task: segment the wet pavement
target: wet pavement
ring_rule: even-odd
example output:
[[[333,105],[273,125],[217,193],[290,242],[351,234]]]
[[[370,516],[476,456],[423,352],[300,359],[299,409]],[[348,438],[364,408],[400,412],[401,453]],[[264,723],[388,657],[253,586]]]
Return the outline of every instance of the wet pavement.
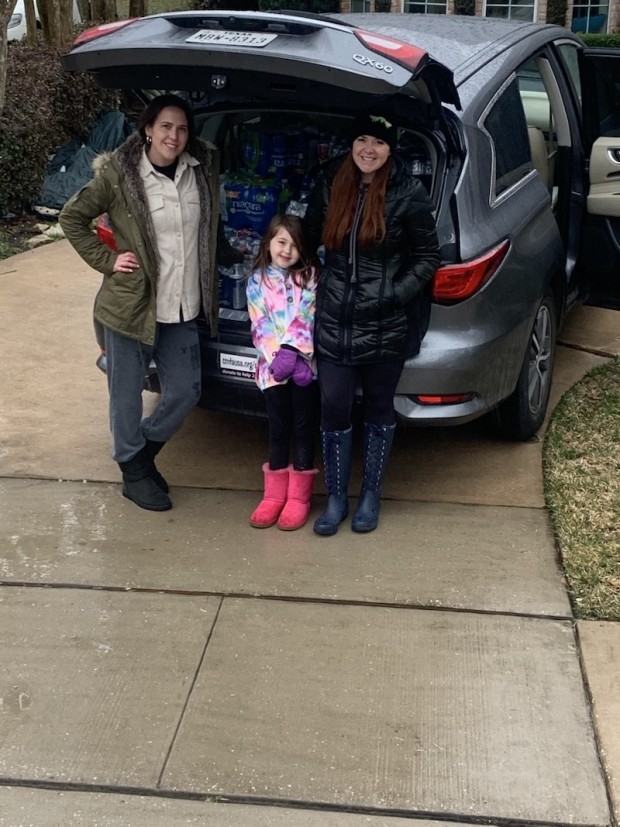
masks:
[[[367,536],[353,534],[346,523],[334,538],[316,538],[309,524],[298,532],[258,531],[246,524],[260,488],[266,437],[265,424],[197,410],[161,456],[161,468],[171,484],[175,509],[159,515],[141,511],[120,496],[117,468],[109,456],[105,380],[93,365],[96,354],[90,314],[99,280],[62,241],[0,263],[0,790],[1,827],[64,825],[177,825],[333,827],[460,824],[613,825],[620,814],[620,624],[574,621],[543,499],[540,438],[521,445],[502,443],[475,425],[456,429],[398,430],[379,531]],[[561,333],[552,402],[592,367],[620,353],[620,313],[578,307]],[[313,512],[322,506],[320,485]]]

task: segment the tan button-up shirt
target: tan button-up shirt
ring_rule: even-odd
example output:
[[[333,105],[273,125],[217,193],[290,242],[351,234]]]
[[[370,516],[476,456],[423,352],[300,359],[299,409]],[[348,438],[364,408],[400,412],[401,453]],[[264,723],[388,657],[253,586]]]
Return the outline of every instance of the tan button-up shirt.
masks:
[[[182,320],[189,321],[198,315],[201,301],[199,280],[198,235],[200,212],[199,194],[193,167],[199,163],[186,152],[179,157],[174,181],[154,169],[145,152],[142,157],[140,168],[156,237],[160,264],[157,286],[157,321],[164,323],[177,323]]]

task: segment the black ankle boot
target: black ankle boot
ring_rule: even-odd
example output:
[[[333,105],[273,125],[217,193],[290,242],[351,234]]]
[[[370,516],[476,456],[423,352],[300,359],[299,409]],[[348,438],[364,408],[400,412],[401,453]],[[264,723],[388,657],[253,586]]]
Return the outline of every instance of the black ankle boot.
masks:
[[[165,444],[165,442],[158,442],[146,439],[146,445],[147,455],[149,456],[152,462],[152,473],[151,475],[155,482],[163,492],[168,493],[169,491],[169,485],[157,468],[154,461],[155,456],[159,453]]]
[[[127,498],[143,509],[154,511],[162,511],[169,510],[172,506],[171,500],[156,482],[152,474],[153,462],[146,446],[129,461],[118,463],[121,470],[123,479],[122,492],[123,496]]]

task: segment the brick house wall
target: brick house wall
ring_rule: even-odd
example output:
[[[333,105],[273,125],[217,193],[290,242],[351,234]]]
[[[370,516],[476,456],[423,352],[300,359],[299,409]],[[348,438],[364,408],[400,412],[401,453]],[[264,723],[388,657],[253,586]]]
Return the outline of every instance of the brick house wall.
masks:
[[[609,10],[608,33],[616,32],[620,31],[620,0],[610,0],[609,5]],[[537,9],[537,21],[544,23],[546,19],[548,0],[538,0]],[[341,0],[340,5],[340,9],[342,13],[350,13],[351,9],[351,0]],[[401,4],[400,0],[390,0],[390,12],[401,12]],[[475,14],[482,17],[483,9],[483,0],[475,0]],[[569,26],[572,16],[573,0],[568,0],[566,20]],[[454,14],[454,0],[447,0],[447,4],[448,14]],[[376,0],[370,0],[370,8],[371,12],[375,10],[375,6]]]

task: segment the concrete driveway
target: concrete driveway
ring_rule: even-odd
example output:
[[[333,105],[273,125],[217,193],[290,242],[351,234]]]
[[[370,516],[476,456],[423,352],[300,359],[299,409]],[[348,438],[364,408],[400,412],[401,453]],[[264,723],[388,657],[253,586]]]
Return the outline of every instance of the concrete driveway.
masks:
[[[266,442],[265,424],[197,410],[161,456],[161,468],[171,483],[175,509],[162,515],[143,512],[120,497],[118,469],[109,456],[105,379],[98,371],[90,311],[99,280],[62,241],[0,263],[0,660],[0,825],[167,824],[338,826],[459,823],[610,825],[620,801],[620,755],[614,722],[620,711],[616,666],[620,643],[614,624],[575,625],[543,499],[540,438],[525,444],[502,443],[476,425],[450,430],[399,430],[385,491],[387,500],[378,532],[361,538],[344,528],[332,539],[315,538],[309,525],[299,532],[255,531],[246,522],[259,492]],[[559,349],[552,403],[588,370],[620,352],[620,314],[581,307],[569,319]]]

